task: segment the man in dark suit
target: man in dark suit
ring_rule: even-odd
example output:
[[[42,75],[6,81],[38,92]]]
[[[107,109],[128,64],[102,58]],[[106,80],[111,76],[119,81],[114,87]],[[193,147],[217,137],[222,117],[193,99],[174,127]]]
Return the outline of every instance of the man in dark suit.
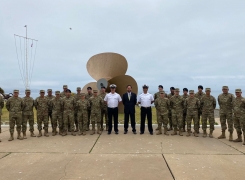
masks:
[[[137,102],[137,97],[135,93],[131,92],[132,91],[132,87],[133,86],[129,85],[127,87],[127,91],[124,95],[123,93],[122,101],[124,105],[124,134],[127,134],[128,130],[128,129],[129,115],[130,117],[132,130],[135,135],[136,133],[135,124],[135,106]]]

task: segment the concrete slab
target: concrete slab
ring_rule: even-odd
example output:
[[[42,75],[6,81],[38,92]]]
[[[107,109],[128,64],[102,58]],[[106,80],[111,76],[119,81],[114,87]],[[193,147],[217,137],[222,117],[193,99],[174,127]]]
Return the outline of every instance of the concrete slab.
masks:
[[[209,179],[210,180],[223,179],[221,180],[238,179],[244,179],[245,175],[245,171],[242,169],[245,165],[245,155],[204,155],[206,156],[200,155],[190,155],[172,154],[164,155],[171,170],[176,180],[187,180],[192,179],[205,180]]]
[[[173,179],[171,174],[162,156],[163,155],[140,155],[136,154],[132,155],[118,154],[117,155],[113,154],[100,155],[90,154],[61,154],[39,153],[14,153],[0,160],[0,170],[1,178],[6,179],[37,179],[35,180],[44,179],[50,179],[54,180],[59,179],[107,179],[111,180],[120,179],[156,179],[161,179],[163,178],[169,180]]]
[[[145,153],[150,154],[159,153],[157,154],[165,153],[169,154],[173,153],[182,154],[242,154],[233,148],[228,146],[225,144],[214,138],[203,138],[201,133],[199,138],[193,136],[189,137],[185,136],[186,132],[182,137],[178,135],[174,136],[156,135],[151,135],[147,132],[141,136],[139,133],[135,136],[132,132],[128,132],[128,134],[123,134],[123,127],[119,127],[119,135],[112,134],[108,135],[104,131],[98,140],[96,145],[91,152],[96,154],[103,153],[111,153],[115,154],[120,153]]]
[[[10,153],[0,153],[0,159],[8,155]]]
[[[95,143],[98,137],[98,135],[92,135],[88,134],[89,132],[87,134],[86,136],[71,136],[73,135],[61,136],[59,135],[53,136],[50,132],[48,137],[43,136],[39,138],[37,137],[30,137],[30,134],[28,130],[27,135],[27,139],[23,140],[18,140],[17,138],[17,134],[15,131],[14,137],[14,141],[8,141],[9,137],[9,133],[10,132],[6,131],[0,134],[1,141],[2,140],[0,148],[0,152],[49,152],[70,153],[89,153],[91,149]]]

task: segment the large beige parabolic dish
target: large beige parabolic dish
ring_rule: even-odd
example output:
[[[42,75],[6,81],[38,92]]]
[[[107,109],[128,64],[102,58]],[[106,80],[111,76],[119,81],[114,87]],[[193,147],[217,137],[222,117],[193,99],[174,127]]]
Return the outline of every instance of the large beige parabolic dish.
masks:
[[[82,92],[87,92],[87,87],[92,87],[92,89],[98,89],[98,87],[100,87],[101,82],[103,82],[108,81],[104,84],[107,84],[107,92],[110,92],[109,84],[113,84],[117,85],[116,92],[122,96],[126,91],[126,89],[127,85],[131,85],[133,87],[132,91],[137,94],[138,90],[137,82],[136,82],[134,78],[128,75],[125,75],[126,71],[127,71],[128,65],[127,61],[125,57],[119,54],[115,53],[103,53],[92,56],[88,61],[87,64],[87,69],[88,73],[98,82],[91,82],[87,84],[83,87]],[[123,113],[123,104],[119,105],[119,113]]]

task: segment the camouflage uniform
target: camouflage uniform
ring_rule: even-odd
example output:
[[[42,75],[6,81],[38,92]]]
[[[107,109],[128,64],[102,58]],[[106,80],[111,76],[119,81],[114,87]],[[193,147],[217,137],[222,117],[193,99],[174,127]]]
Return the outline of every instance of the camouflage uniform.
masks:
[[[90,105],[89,106],[89,101],[86,99],[83,100],[81,99],[76,102],[77,113],[78,119],[79,131],[81,132],[78,134],[82,134],[82,132],[84,136],[86,134],[86,130],[88,117],[88,109]]]
[[[1,123],[2,110],[4,106],[4,98],[3,100],[2,96],[0,96],[0,134],[1,132],[1,127],[2,121]]]
[[[60,97],[63,98],[67,97],[66,96],[66,91],[65,93],[64,91],[60,93]]]
[[[103,121],[103,117],[105,117],[106,130],[108,130],[108,119],[107,104],[105,103],[103,103],[103,107],[101,111],[101,130],[103,130],[103,126],[104,122]],[[103,101],[107,93],[100,93],[100,95],[99,95],[102,99]]]
[[[89,129],[90,121],[91,113],[91,109],[89,106],[88,111],[88,118],[86,130],[88,131]],[[94,95],[92,93],[90,94],[87,93],[85,96],[85,97],[88,101],[90,98],[91,97]]]
[[[187,127],[188,135],[191,131],[191,124],[193,119],[194,123],[195,136],[197,136],[198,128],[199,130],[198,123],[198,110],[200,107],[200,100],[199,102],[198,98],[193,97],[192,99],[192,97],[188,97],[185,101],[185,107],[187,110],[187,119],[186,117],[187,123]]]
[[[48,133],[48,115],[49,103],[49,99],[45,97],[41,97],[41,96],[37,98],[36,98],[34,102],[34,105],[37,111],[37,129],[39,130],[39,134],[38,137],[42,136],[41,129],[42,131],[42,123],[44,124],[44,128],[43,128],[45,132],[44,135],[48,137],[49,136]]]
[[[9,112],[9,128],[10,134],[11,136],[9,140],[13,140],[13,136],[15,124],[17,125],[16,129],[18,133],[18,135],[17,139],[23,140],[22,139],[22,137],[20,135],[21,131],[22,119],[22,111],[24,106],[22,98],[18,97],[12,97],[10,98],[9,98],[6,104],[6,107]]]
[[[170,130],[171,130],[173,125],[172,122],[172,116],[171,109],[170,107],[168,114],[169,122]],[[175,95],[171,93],[170,92],[167,96],[168,100],[169,99],[173,96]]]
[[[163,98],[159,97],[161,98],[157,98],[154,103],[156,108],[158,117],[157,116],[158,122],[158,128],[159,132],[156,134],[162,134],[162,129],[161,127],[163,123],[164,130],[164,134],[168,135],[167,132],[168,116],[168,112],[170,108],[170,103],[168,98]]]
[[[174,132],[173,135],[177,134],[177,125],[179,129],[179,134],[182,135],[182,131],[183,125],[182,123],[183,119],[184,101],[184,99],[179,95],[175,95],[170,98],[170,105],[172,116],[172,120],[174,128]]]
[[[197,124],[198,128],[198,131],[197,131],[199,134],[200,123],[202,112],[200,108],[198,110],[198,126]],[[199,93],[198,91],[195,95],[196,98],[198,98],[199,102],[205,94],[204,92]]]
[[[185,107],[184,106],[183,115],[183,122],[182,120],[183,126],[183,132],[185,132],[186,120],[187,111]],[[190,96],[188,94],[186,95],[183,94],[182,97],[184,100],[184,101]]]
[[[205,97],[204,95],[200,102],[200,105],[202,113],[202,128],[204,133],[204,137],[206,136],[207,120],[208,119],[209,119],[210,129],[210,133],[211,135],[214,129],[215,120],[214,115],[214,111],[216,107],[216,100],[212,95],[208,96],[206,95]]]
[[[91,117],[92,129],[92,133],[90,134],[93,134],[95,130],[95,125],[97,122],[97,133],[100,134],[101,122],[101,111],[104,106],[104,102],[102,98],[99,96],[93,96],[89,99],[89,103],[91,108]]]
[[[155,100],[160,97],[160,92],[158,92],[154,94],[154,100]],[[158,111],[156,111],[156,112],[157,122],[158,123],[159,121],[158,116],[159,118]],[[165,98],[167,98],[167,94],[164,94]],[[156,130],[160,130],[158,128],[158,126]]]
[[[33,134],[34,130],[34,114],[33,110],[34,104],[34,99],[31,97],[27,97],[27,96],[23,98],[24,108],[22,114],[22,130],[24,138],[25,138],[26,134],[27,126],[27,122],[29,119],[29,131],[31,132],[31,136],[34,137],[35,137],[34,132]]]
[[[78,123],[79,125],[78,118],[78,110],[75,108],[74,118],[76,129],[75,131],[78,131]],[[81,93],[79,94],[77,93],[74,97],[76,101],[76,102],[81,99]]]
[[[48,109],[48,119],[50,119],[50,122],[52,126],[52,131],[54,129],[53,125],[52,121],[53,123],[52,118],[52,109],[50,106]],[[49,96],[48,94],[46,97],[50,102],[54,97],[55,99],[55,96],[53,95]]]
[[[74,97],[66,97],[64,98],[63,99],[63,119],[64,127],[63,125],[64,130],[64,134],[62,135],[67,135],[68,126],[68,122],[69,123],[72,134],[72,135],[76,135],[74,133],[74,112],[76,105],[76,99],[75,101]]]
[[[58,124],[59,132],[59,134],[62,135],[63,129],[63,120],[62,116],[63,110],[63,100],[60,96],[59,98],[56,97],[54,98],[50,101],[50,107],[52,110],[52,117],[53,131],[53,135],[56,135],[57,134],[57,130],[56,129]]]
[[[241,97],[236,97],[232,104],[233,105],[234,117],[234,125],[237,132],[238,138],[233,142],[242,142],[242,137],[241,139],[242,130],[244,134],[245,132],[245,98]]]

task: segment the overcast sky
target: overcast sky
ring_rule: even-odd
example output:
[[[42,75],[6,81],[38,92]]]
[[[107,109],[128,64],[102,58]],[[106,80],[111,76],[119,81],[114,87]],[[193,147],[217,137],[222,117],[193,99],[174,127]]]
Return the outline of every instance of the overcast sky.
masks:
[[[19,70],[15,47],[14,34],[25,35],[24,25],[28,25],[28,37],[38,39],[36,59],[32,78],[31,89],[45,89],[62,90],[62,85],[66,84],[74,91],[77,86],[83,86],[89,82],[94,81],[87,72],[86,65],[89,58],[96,54],[106,52],[115,52],[123,55],[128,60],[128,69],[127,74],[135,78],[140,89],[143,84],[149,84],[151,93],[156,91],[159,84],[163,85],[166,90],[171,86],[182,88],[196,89],[199,84],[217,91],[221,90],[222,85],[228,85],[233,93],[235,88],[245,89],[245,0],[239,0],[182,0],[135,0],[111,1],[73,0],[67,1],[57,0],[27,1],[0,0],[0,86],[7,91],[14,89],[24,89]]]

